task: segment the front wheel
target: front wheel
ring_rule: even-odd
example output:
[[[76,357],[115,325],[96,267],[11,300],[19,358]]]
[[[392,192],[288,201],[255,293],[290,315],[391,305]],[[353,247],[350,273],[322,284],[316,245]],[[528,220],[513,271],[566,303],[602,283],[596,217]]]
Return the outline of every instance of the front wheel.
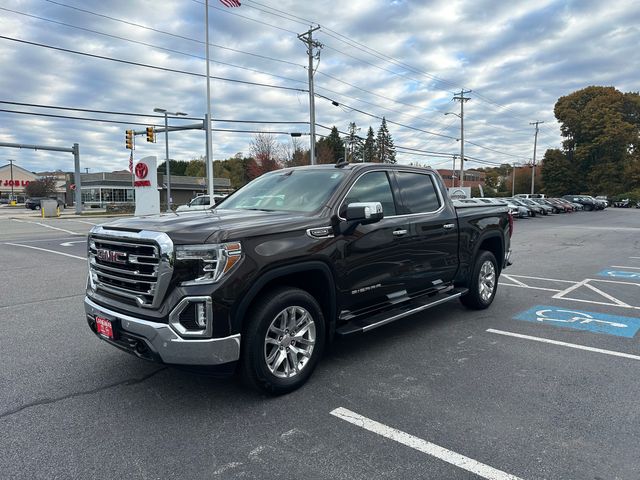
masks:
[[[498,274],[497,262],[493,253],[486,251],[480,251],[475,262],[469,287],[469,291],[464,295],[460,297],[461,303],[467,307],[473,309],[485,309],[491,305],[495,296],[497,290]]]
[[[252,386],[273,395],[288,393],[302,386],[310,377],[322,354],[325,341],[325,321],[320,307],[314,297],[304,290],[288,287],[283,287],[267,292],[256,304],[243,336],[241,371],[244,380]]]

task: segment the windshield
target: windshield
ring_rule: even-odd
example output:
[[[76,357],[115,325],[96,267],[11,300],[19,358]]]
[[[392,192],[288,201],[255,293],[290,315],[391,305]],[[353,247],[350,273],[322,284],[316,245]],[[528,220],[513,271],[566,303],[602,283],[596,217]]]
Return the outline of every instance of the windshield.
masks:
[[[221,207],[225,209],[235,209],[277,211],[311,212],[318,209],[325,204],[344,178],[345,172],[337,169],[303,169],[299,170],[282,170],[269,173],[255,179],[233,195],[226,199]]]

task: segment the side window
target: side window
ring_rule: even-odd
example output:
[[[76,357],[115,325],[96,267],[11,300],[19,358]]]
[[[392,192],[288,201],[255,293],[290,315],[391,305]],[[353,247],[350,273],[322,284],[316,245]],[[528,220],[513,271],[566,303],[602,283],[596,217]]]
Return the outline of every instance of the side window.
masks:
[[[397,178],[401,194],[407,214],[432,212],[440,209],[440,202],[431,175],[418,173],[406,172],[397,172]]]
[[[396,208],[388,178],[386,172],[368,172],[358,179],[347,195],[340,209],[340,216],[345,217],[347,205],[351,203],[368,202],[380,202],[383,208],[384,216],[391,216],[396,215]]]

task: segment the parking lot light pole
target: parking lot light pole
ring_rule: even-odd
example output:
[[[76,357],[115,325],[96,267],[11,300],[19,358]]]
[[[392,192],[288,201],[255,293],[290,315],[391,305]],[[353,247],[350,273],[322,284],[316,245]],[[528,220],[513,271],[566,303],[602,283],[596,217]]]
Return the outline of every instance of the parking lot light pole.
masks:
[[[168,115],[179,116],[187,116],[188,114],[181,112],[169,113],[166,109],[158,108],[154,108],[153,112],[164,114],[165,132],[165,140],[166,160],[165,165],[166,169],[167,201],[167,212],[171,212],[171,189],[170,182],[171,184],[170,173],[169,146],[168,141]]]

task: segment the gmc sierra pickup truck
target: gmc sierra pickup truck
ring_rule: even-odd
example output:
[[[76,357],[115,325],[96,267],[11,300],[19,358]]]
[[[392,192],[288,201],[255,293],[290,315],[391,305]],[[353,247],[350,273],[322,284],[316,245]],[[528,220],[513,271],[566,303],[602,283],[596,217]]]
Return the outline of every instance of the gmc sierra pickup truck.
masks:
[[[92,228],[88,238],[89,271],[84,305],[89,328],[106,342],[139,357],[163,363],[228,374],[238,370],[250,384],[272,394],[283,394],[301,386],[311,375],[328,343],[335,337],[365,332],[456,298],[469,308],[486,309],[494,299],[501,270],[508,265],[513,224],[506,205],[453,205],[437,172],[429,169],[387,164],[339,164],[290,168],[263,174],[208,211],[123,219]]]

